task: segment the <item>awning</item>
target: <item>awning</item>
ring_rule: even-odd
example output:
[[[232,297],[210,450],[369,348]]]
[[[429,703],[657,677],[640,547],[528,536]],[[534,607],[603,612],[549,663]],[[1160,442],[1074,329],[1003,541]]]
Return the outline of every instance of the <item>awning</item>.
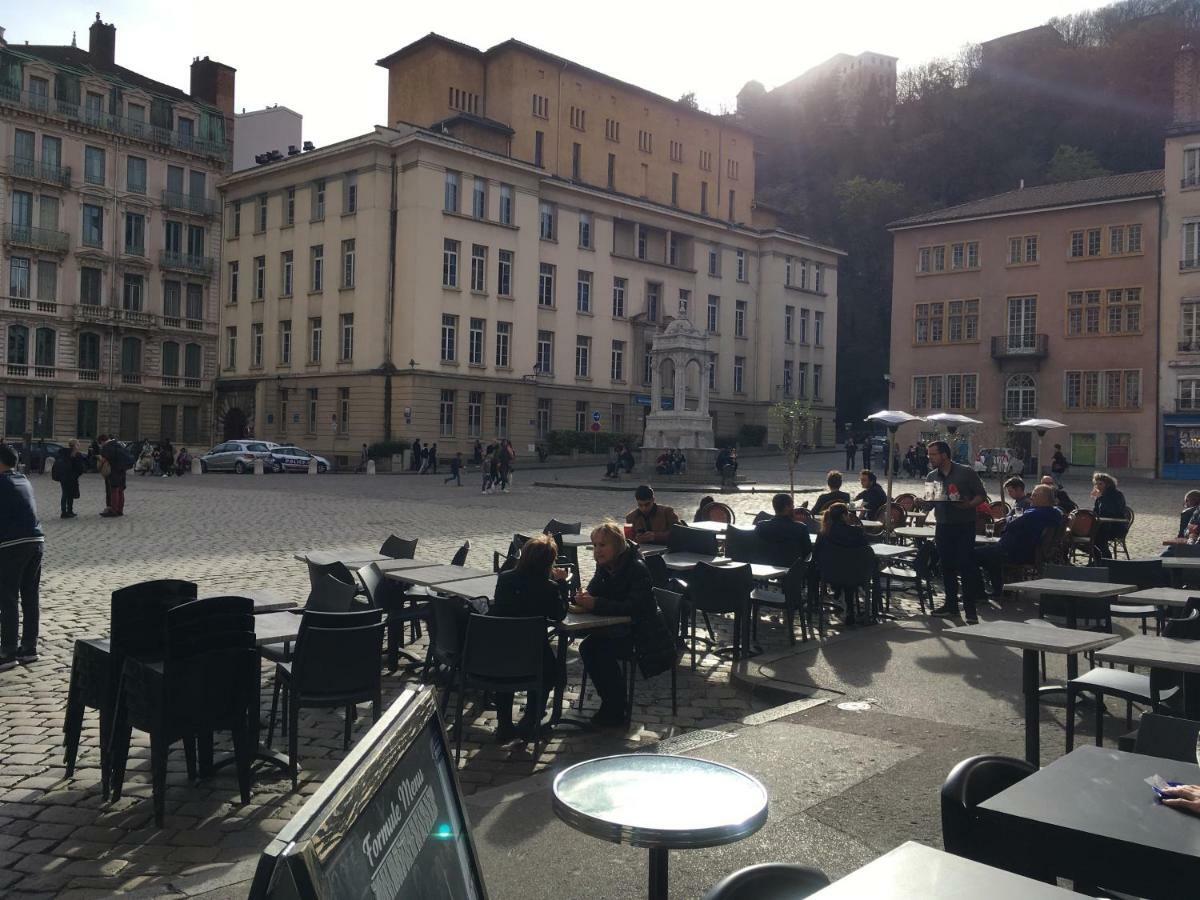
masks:
[[[1200,427],[1200,416],[1196,415],[1163,415],[1163,423],[1165,426],[1186,427]]]

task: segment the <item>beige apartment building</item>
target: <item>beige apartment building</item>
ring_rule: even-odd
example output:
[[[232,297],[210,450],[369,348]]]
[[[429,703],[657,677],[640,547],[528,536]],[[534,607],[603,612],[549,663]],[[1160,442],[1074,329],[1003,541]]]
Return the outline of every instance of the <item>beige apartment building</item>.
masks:
[[[231,176],[222,183],[225,237],[221,278],[221,371],[217,399],[218,438],[245,435],[297,443],[350,463],[362,444],[386,439],[436,441],[442,458],[497,437],[509,437],[522,453],[553,430],[589,431],[597,415],[602,431],[639,434],[650,402],[649,346],[666,324],[683,313],[708,334],[717,362],[707,374],[716,434],[732,435],[744,424],[767,424],[767,407],[785,396],[811,398],[820,424],[812,440],[832,442],[838,251],[774,227],[763,210],[752,209],[753,149],[751,136],[709,116],[512,41],[484,53],[432,36],[390,57],[389,127]],[[739,188],[732,189],[735,220],[702,212],[702,200],[731,182],[718,176],[736,140]],[[598,148],[618,156],[615,187],[607,180],[608,164],[591,165]],[[579,162],[578,172],[562,172],[548,147],[572,145],[565,159]],[[654,132],[653,150],[638,150],[637,130]],[[701,135],[713,140],[708,170],[701,165]],[[600,131],[625,114],[624,130]],[[699,383],[688,386],[687,403],[699,397]]]
[[[189,93],[129,71],[115,62],[115,27],[96,18],[89,31],[89,47],[12,44],[0,40],[0,324],[3,330],[0,399],[4,436],[64,440],[114,432],[124,439],[163,437],[194,444],[206,441],[210,432],[212,386],[216,368],[218,217],[216,182],[227,167],[235,70],[205,58],[192,62]]]
[[[1194,480],[1200,477],[1200,60],[1196,49],[1188,45],[1176,58],[1173,122],[1166,135],[1165,152],[1164,206],[1161,254],[1162,290],[1160,387],[1162,451],[1160,455],[1160,472],[1163,477]]]
[[[964,413],[984,422],[971,433],[972,448],[1015,446],[1026,454],[1036,450],[1027,432],[1010,428],[1013,423],[1034,416],[1056,419],[1068,427],[1048,433],[1042,455],[1048,459],[1054,443],[1061,443],[1068,458],[1078,467],[1153,473],[1156,455],[1159,223],[1163,178],[1159,170],[1022,189],[891,223],[894,240],[890,405],[924,415],[940,411]]]

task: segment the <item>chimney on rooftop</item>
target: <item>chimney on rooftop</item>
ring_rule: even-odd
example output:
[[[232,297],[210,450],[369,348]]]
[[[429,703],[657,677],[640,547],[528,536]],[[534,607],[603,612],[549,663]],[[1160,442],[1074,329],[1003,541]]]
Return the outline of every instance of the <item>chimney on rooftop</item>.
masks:
[[[89,54],[95,58],[97,62],[109,65],[115,64],[115,25],[105,23],[101,21],[99,12],[97,12],[95,21],[91,25],[89,29]]]
[[[194,60],[191,66],[190,94],[197,99],[220,109],[230,121],[230,129],[235,114],[234,97],[235,74],[236,70],[231,67],[212,60],[206,56]]]

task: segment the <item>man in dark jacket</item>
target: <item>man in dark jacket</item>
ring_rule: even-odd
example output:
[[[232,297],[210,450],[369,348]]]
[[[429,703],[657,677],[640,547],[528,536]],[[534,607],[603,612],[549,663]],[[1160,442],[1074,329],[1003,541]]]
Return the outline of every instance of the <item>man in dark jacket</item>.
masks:
[[[863,469],[860,473],[860,486],[864,489],[855,496],[855,502],[861,502],[866,509],[868,518],[876,520],[879,512],[887,503],[887,493],[878,483],[877,475],[868,469]]]
[[[771,501],[775,513],[774,517],[758,522],[755,526],[755,532],[766,549],[770,564],[789,568],[799,560],[807,560],[811,553],[811,538],[807,527],[793,519],[793,499],[788,493],[777,493]]]
[[[59,452],[52,472],[54,479],[58,481],[61,489],[60,514],[63,519],[76,517],[73,507],[74,500],[80,498],[79,481],[85,469],[84,459],[80,453],[76,439],[71,439],[67,447],[63,447]]]
[[[101,447],[101,458],[107,465],[106,483],[108,490],[108,506],[99,514],[103,517],[119,517],[123,515],[129,457],[115,438],[111,438]]]
[[[39,593],[44,537],[38,518],[32,486],[25,476],[15,471],[18,459],[12,447],[0,446],[0,671],[11,669],[19,663],[36,662],[39,625]],[[18,629],[20,625],[20,641],[18,645]]]
[[[641,485],[635,489],[636,508],[627,514],[625,522],[632,526],[633,539],[639,543],[667,544],[672,525],[679,523],[679,517],[671,507],[656,504],[654,490],[648,485]]]
[[[606,727],[624,725],[626,718],[626,688],[619,661],[635,657],[644,676],[650,677],[668,669],[674,664],[675,645],[657,612],[651,575],[641,557],[627,543],[619,526],[610,522],[596,528],[591,534],[597,571],[585,591],[578,594],[575,601],[584,611],[609,616],[629,616],[633,623],[592,632],[580,645],[580,655],[601,699],[601,708],[592,718],[593,724]]]
[[[1013,565],[1027,565],[1035,562],[1038,548],[1047,529],[1059,527],[1063,521],[1062,513],[1055,507],[1054,487],[1038,484],[1029,496],[1031,503],[1024,513],[1009,518],[999,543],[987,545],[976,545],[974,552],[976,561],[988,574],[992,589],[992,599],[998,599],[1003,590],[1003,567],[1005,563]]]

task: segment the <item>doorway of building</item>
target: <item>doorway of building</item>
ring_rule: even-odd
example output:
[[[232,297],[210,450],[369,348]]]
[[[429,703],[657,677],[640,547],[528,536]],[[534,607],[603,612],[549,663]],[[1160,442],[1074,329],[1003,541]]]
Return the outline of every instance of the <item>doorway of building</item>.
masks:
[[[236,406],[226,411],[223,420],[223,440],[238,440],[246,437],[247,427],[247,418],[243,411]]]

